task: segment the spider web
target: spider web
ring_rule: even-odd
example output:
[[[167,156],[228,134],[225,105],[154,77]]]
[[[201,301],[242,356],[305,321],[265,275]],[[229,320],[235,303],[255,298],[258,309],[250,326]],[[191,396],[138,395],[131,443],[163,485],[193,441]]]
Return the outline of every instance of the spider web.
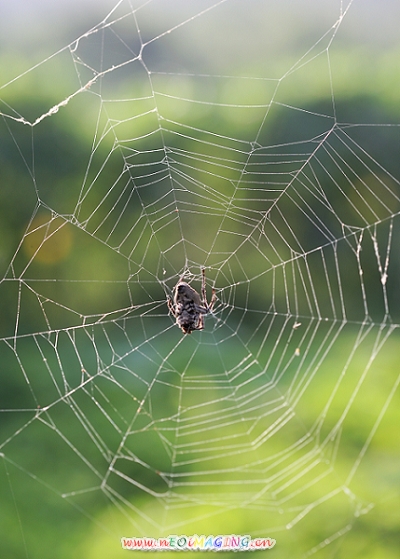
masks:
[[[378,94],[393,105],[390,83],[395,69],[378,74],[391,49],[379,47],[360,70],[359,53],[346,48],[346,40],[362,31],[370,5],[359,2],[300,3],[283,17],[276,3],[220,1],[171,3],[120,0],[104,18],[58,51],[5,80],[1,89],[4,201],[5,236],[2,255],[1,410],[2,506],[6,516],[0,546],[12,557],[71,557],[119,557],[121,536],[165,536],[169,534],[246,534],[276,538],[275,557],[358,557],[370,546],[371,557],[395,557],[392,543],[397,451],[394,428],[398,419],[393,401],[398,385],[399,270],[400,208],[398,114],[377,103]],[[181,277],[200,293],[203,267],[206,271],[208,302],[214,286],[218,298],[203,330],[184,337],[165,303]],[[289,30],[299,16],[309,24],[321,8],[321,21],[291,40]],[[350,89],[357,80],[364,82],[364,97]],[[382,7],[377,15],[391,18]],[[23,95],[33,92],[29,105]]]

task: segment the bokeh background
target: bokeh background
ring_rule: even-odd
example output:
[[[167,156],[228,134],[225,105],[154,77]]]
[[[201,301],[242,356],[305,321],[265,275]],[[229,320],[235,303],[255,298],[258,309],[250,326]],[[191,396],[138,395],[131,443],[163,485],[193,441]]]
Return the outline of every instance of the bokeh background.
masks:
[[[181,533],[247,533],[276,537],[275,557],[354,557],[391,559],[399,554],[399,429],[398,396],[400,240],[400,151],[399,4],[395,0],[342,2],[334,0],[166,1],[25,1],[3,2],[0,24],[0,331],[1,557],[18,558],[123,557],[118,538],[133,535],[164,536],[174,528]],[[206,331],[185,339],[167,315],[166,297],[184,270],[200,289],[200,268],[207,265],[208,294],[217,286],[217,319],[207,317]],[[299,199],[286,199],[275,215],[270,204],[337,120],[341,129],[324,143],[328,149],[302,176],[320,183],[333,211],[315,210],[330,233],[326,236],[298,209]],[[258,427],[248,405],[242,409],[243,432],[230,412],[228,388],[239,399],[254,398]],[[310,276],[301,263],[294,277],[308,278],[304,289],[282,272],[296,252],[307,255]],[[232,185],[241,180],[245,160],[258,188],[253,194],[251,182],[233,193]],[[240,217],[221,226],[222,209],[234,201]],[[295,420],[283,429],[284,408],[273,404],[292,401]],[[324,261],[331,284],[329,293],[319,258],[312,256],[325,241]],[[241,452],[217,451],[224,441],[237,438]],[[387,285],[378,273],[377,256],[389,262]],[[196,406],[203,406],[207,426],[196,430]],[[208,456],[207,463],[188,447],[198,444]],[[247,159],[252,141],[257,143],[259,159]],[[349,243],[333,254],[336,241],[346,235]],[[339,290],[336,262],[342,266],[343,289]],[[271,439],[265,425],[276,427],[280,436]],[[299,183],[293,189],[314,207]],[[257,489],[237,491],[238,480]],[[166,181],[164,158],[169,158],[171,172]],[[293,315],[301,316],[301,327],[293,329]],[[271,228],[259,216],[270,211]],[[238,237],[252,240],[240,249]],[[260,235],[255,251],[254,222]],[[226,472],[233,462],[240,473]],[[292,365],[301,353],[303,366]],[[183,442],[186,425],[190,442]],[[233,491],[223,489],[232,480]],[[290,401],[289,392],[301,395]]]

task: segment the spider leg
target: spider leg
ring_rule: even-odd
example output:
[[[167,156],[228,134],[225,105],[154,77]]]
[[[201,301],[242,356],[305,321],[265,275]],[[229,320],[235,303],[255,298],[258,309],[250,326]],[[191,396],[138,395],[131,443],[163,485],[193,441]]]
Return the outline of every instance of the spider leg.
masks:
[[[199,315],[199,319],[195,329],[198,330],[203,330],[204,328],[204,316],[205,315],[201,314]]]
[[[202,268],[202,283],[201,292],[202,300],[202,304],[205,310],[205,314],[211,312],[215,303],[217,298],[216,295],[215,288],[212,289],[212,295],[211,300],[209,305],[207,301],[206,288],[206,283],[205,268]]]
[[[212,295],[209,306],[208,307],[209,312],[211,312],[213,309],[213,307],[217,299],[215,288],[213,288],[212,291]]]
[[[201,289],[202,305],[206,308],[208,308],[207,302],[206,289],[206,281],[205,268],[202,268],[202,284]]]
[[[196,310],[201,314],[208,314],[209,310],[209,307],[207,306],[200,306],[196,305]]]
[[[176,315],[174,307],[170,297],[168,297],[167,300],[167,304],[168,308],[172,315],[176,318]]]

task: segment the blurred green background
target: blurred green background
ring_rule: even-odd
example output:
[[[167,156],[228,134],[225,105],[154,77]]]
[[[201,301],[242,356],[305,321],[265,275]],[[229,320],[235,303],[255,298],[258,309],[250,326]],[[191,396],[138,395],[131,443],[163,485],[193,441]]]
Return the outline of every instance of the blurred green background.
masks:
[[[0,315],[1,557],[9,558],[122,557],[121,536],[166,536],[170,533],[236,533],[275,537],[277,545],[270,553],[277,557],[395,558],[399,551],[399,428],[398,395],[400,238],[399,77],[398,2],[343,2],[337,1],[202,1],[86,2],[32,2],[4,3],[0,27],[0,239]],[[167,315],[166,298],[184,270],[199,291],[201,266],[207,266],[208,297],[214,284],[219,295],[215,316],[206,318],[206,330],[184,338]],[[389,264],[386,284],[378,268]],[[66,99],[54,114],[41,118]]]

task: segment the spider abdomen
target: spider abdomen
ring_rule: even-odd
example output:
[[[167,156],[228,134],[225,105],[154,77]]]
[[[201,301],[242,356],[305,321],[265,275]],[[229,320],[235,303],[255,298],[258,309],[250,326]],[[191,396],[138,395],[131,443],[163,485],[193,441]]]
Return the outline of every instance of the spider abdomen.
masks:
[[[176,320],[179,326],[185,333],[190,334],[194,330],[203,329],[203,325],[200,322],[200,316],[199,312],[195,309],[195,305],[191,302],[189,302],[185,305],[177,305],[176,314]]]
[[[216,297],[214,288],[210,304],[207,303],[205,289],[205,272],[203,268],[202,273],[202,290],[201,288],[202,297],[187,283],[183,281],[178,282],[174,289],[172,298],[168,298],[167,302],[170,311],[175,318],[177,324],[185,334],[190,334],[195,330],[202,330],[204,327],[204,315],[208,314],[212,310]]]

